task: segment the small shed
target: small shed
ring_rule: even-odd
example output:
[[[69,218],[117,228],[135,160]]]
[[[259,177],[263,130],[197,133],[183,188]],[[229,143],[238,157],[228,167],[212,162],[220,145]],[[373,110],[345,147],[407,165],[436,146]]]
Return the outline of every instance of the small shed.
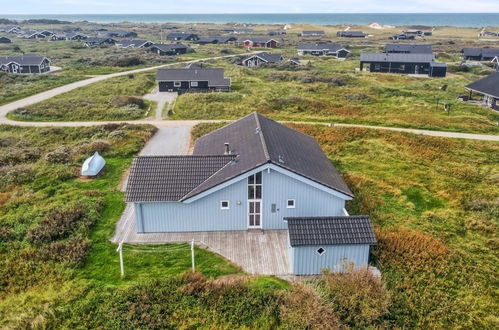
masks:
[[[98,175],[101,171],[106,163],[103,157],[97,152],[96,151],[93,155],[85,160],[81,169],[81,175],[84,176],[93,177]]]
[[[376,245],[376,240],[369,216],[363,216],[301,217],[291,217],[283,219],[288,222],[288,251],[291,273],[295,275],[318,275],[323,270],[329,270],[333,272],[343,272],[345,266],[352,263],[355,268],[368,267],[370,245]]]

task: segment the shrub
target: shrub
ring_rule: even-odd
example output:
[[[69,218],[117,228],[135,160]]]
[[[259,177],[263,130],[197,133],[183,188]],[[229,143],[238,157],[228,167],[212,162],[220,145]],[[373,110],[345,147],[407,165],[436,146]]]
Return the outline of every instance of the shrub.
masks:
[[[129,105],[135,105],[139,107],[139,108],[143,108],[145,104],[144,100],[141,98],[130,96],[118,96],[114,98],[113,97],[112,104],[116,106],[121,107]]]
[[[345,86],[347,84],[345,80],[343,78],[339,77],[333,77],[335,78],[331,78],[329,82],[329,85],[335,87],[341,86]]]
[[[325,298],[329,303],[334,313],[340,317],[341,321],[351,326],[364,328],[374,325],[381,325],[382,318],[388,314],[391,299],[389,294],[381,280],[375,276],[367,268],[355,269],[351,265],[345,273],[333,273],[325,274],[320,284],[321,289]]]
[[[75,237],[66,241],[62,241],[54,242],[48,245],[41,253],[43,259],[47,259],[56,261],[61,262],[67,262],[79,264],[83,263],[88,252],[90,248],[91,244],[90,240],[79,237]]]
[[[132,57],[128,57],[117,59],[114,63],[115,66],[122,67],[135,66],[140,65],[146,63],[139,57],[136,56]]]
[[[123,138],[127,136],[125,132],[123,130],[119,129],[116,130],[111,132],[108,135],[109,138]]]
[[[36,244],[53,241],[66,238],[72,233],[80,227],[88,227],[91,225],[92,221],[88,213],[88,207],[82,204],[78,204],[70,206],[56,208],[44,216],[37,226],[31,227],[27,234],[27,238],[31,243]]]
[[[46,154],[45,158],[47,162],[55,164],[56,163],[67,163],[71,160],[70,159],[72,153],[70,148],[64,145],[63,145],[52,151]]]
[[[81,154],[84,155],[88,155],[92,154],[96,152],[102,153],[110,149],[111,145],[108,141],[104,140],[97,140],[93,141],[85,141],[81,142],[76,145],[75,146],[75,153]]]
[[[14,184],[15,185],[19,185],[27,183],[33,180],[35,172],[31,165],[23,164],[17,165],[9,165],[0,167],[0,189],[2,189],[4,185]]]

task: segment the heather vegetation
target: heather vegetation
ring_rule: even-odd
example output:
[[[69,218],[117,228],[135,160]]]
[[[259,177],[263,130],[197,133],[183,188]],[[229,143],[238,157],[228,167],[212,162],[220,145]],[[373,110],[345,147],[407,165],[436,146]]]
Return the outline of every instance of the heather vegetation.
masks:
[[[455,100],[459,96],[467,93],[464,86],[490,72],[490,68],[477,70],[441,79],[420,78],[391,74],[360,73],[355,71],[359,60],[355,56],[344,61],[340,61],[330,58],[310,58],[311,62],[298,68],[285,64],[249,69],[222,61],[212,65],[226,68],[226,76],[233,78],[233,93],[185,94],[176,99],[173,119],[236,119],[251,112],[255,111],[279,120],[335,122],[469,132],[499,133],[499,115],[489,109]],[[450,112],[443,111],[445,102],[451,104]]]
[[[24,108],[19,108],[8,115],[13,119],[19,120],[42,121],[62,121],[115,120],[138,119],[143,117],[151,105],[149,101],[143,100],[141,97],[151,91],[155,85],[154,73],[149,72],[120,76],[92,84],[55,97],[50,99]]]
[[[355,199],[346,206],[350,214],[370,214],[376,229],[378,244],[372,251],[372,263],[381,270],[386,291],[382,283],[374,282],[362,272],[344,278],[340,276],[326,277],[317,289],[328,301],[330,307],[345,325],[363,328],[370,326],[421,328],[494,328],[498,322],[491,312],[499,307],[495,298],[495,289],[498,284],[495,274],[499,261],[495,252],[497,248],[499,185],[499,147],[498,143],[448,139],[356,128],[337,128],[294,124],[292,127],[315,137],[355,193]],[[193,139],[220,127],[222,123],[200,124],[193,129]]]

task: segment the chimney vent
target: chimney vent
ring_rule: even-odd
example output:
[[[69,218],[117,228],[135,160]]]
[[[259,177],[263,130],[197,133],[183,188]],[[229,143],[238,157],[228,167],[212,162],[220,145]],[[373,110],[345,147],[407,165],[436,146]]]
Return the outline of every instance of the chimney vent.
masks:
[[[229,143],[226,142],[224,145],[225,149],[224,154],[227,155],[231,154],[230,148],[229,147]]]

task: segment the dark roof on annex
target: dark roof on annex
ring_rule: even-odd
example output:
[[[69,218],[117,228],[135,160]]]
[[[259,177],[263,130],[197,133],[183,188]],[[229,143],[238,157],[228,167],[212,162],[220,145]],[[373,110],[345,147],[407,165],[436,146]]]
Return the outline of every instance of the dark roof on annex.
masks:
[[[493,73],[486,77],[472,83],[464,87],[466,88],[483,94],[493,96],[499,99],[499,72],[495,72],[497,73]]]
[[[472,56],[479,57],[477,56],[488,57],[492,57],[499,56],[499,48],[464,48],[463,47],[462,52],[464,56]]]
[[[211,163],[213,156],[224,156],[225,150],[225,143],[229,143],[230,154],[218,163],[210,166],[210,170],[201,176],[185,167],[180,171],[176,171],[172,181],[163,180],[164,184],[155,185],[150,187],[148,182],[154,181],[159,172],[173,170],[159,169],[172,161],[160,159],[180,156],[165,156],[152,158],[147,162],[138,157],[134,161],[130,175],[126,198],[127,202],[170,201],[180,201],[188,199],[261,166],[270,163],[344,194],[353,197],[352,193],[337,171],[323,152],[315,139],[256,113],[253,113],[237,121],[200,138],[196,142],[192,156],[181,156],[186,159],[190,157],[206,158]],[[154,194],[148,190],[158,189]]]
[[[224,69],[220,68],[188,68],[190,69],[183,68],[185,69],[158,69],[156,79],[158,81],[208,81],[209,86],[230,86],[230,79],[224,77]]]
[[[151,48],[155,48],[165,52],[173,51],[179,49],[186,49],[189,47],[183,44],[178,43],[176,44],[155,44],[151,45]]]
[[[248,60],[254,57],[258,57],[262,59],[264,61],[268,63],[278,63],[282,61],[284,59],[283,58],[282,54],[277,53],[271,54],[273,53],[261,52],[263,53],[256,54],[245,59],[243,62]]]
[[[407,53],[418,54],[433,54],[432,45],[420,44],[387,44],[384,49],[386,53],[397,52]]]
[[[294,247],[299,246],[334,245],[351,244],[366,244],[373,245],[377,243],[369,216],[360,215],[362,216],[343,216],[321,217],[294,217],[284,218],[288,223],[290,245]]]

